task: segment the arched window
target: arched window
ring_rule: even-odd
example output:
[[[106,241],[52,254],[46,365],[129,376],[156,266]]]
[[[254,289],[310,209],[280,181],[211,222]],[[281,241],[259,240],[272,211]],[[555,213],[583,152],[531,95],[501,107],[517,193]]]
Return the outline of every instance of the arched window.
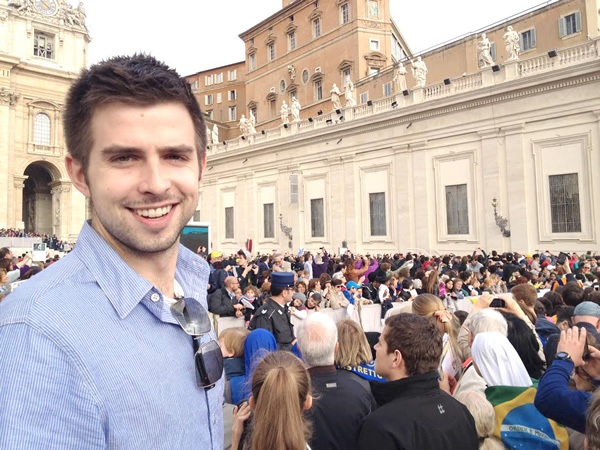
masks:
[[[50,118],[47,114],[43,113],[36,113],[34,120],[34,144],[39,145],[51,146],[51,122]]]

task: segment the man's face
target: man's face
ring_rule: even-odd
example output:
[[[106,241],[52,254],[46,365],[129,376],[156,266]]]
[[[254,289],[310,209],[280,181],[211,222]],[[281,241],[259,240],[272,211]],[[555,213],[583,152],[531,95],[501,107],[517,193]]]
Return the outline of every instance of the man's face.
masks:
[[[183,105],[176,103],[165,103],[149,106],[134,106],[117,103],[99,107],[93,114],[90,128],[93,142],[89,157],[89,166],[85,175],[80,163],[67,156],[67,167],[71,178],[79,190],[93,201],[92,226],[122,257],[164,252],[176,248],[182,228],[190,219],[197,206],[200,169],[192,119]]]
[[[377,343],[374,348],[376,349],[375,363],[374,367],[376,372],[381,376],[387,380],[389,380],[392,373],[393,366],[393,362],[396,356],[394,352],[388,354],[388,349],[385,337],[389,331],[389,327],[385,326],[381,334]]]

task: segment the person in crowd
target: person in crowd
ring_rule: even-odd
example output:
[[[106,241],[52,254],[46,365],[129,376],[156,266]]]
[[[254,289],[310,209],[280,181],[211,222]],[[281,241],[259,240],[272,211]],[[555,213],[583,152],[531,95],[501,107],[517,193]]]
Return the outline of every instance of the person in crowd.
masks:
[[[72,184],[89,200],[92,220],[85,222],[73,251],[18,288],[0,304],[0,391],[3,397],[0,412],[0,448],[146,448],[151,447],[220,449],[223,445],[222,405],[223,395],[222,356],[208,319],[206,296],[209,269],[206,261],[179,243],[180,233],[197,208],[200,182],[206,163],[206,133],[203,115],[187,81],[170,68],[148,55],[113,57],[82,71],[69,90],[63,115],[67,152],[65,165]],[[196,360],[207,370],[198,375]],[[194,328],[187,318],[199,324]]]
[[[412,309],[413,313],[426,318],[432,322],[443,337],[443,348],[441,357],[439,370],[456,379],[460,377],[461,373],[462,355],[457,339],[460,326],[458,319],[445,309],[442,300],[432,294],[420,294],[413,300]]]
[[[485,307],[469,315],[461,327],[458,342],[462,349],[468,349],[469,357],[462,363],[462,375],[455,388],[454,395],[464,391],[475,391],[484,394],[487,387],[485,381],[474,367],[473,360],[470,354],[470,348],[476,335],[483,332],[498,332],[504,336],[507,336],[508,328],[507,321],[500,312],[493,308]],[[466,336],[467,342],[466,347],[460,343],[464,336]],[[477,301],[485,304],[486,298],[480,299]]]
[[[320,293],[316,292],[314,292],[309,295],[306,305],[309,311],[319,311],[321,308],[322,297]]]
[[[309,280],[313,278],[314,278],[313,269],[312,262],[313,264],[313,256],[310,252],[306,252],[303,256],[304,264],[303,262],[303,267],[304,271],[308,272],[308,278]]]
[[[593,396],[590,402],[587,414],[586,415],[586,436],[584,445],[587,450],[600,450],[600,389]]]
[[[487,386],[485,393],[486,397],[492,404],[496,412],[496,426],[494,430],[494,436],[499,439],[509,448],[568,449],[568,436],[565,429],[552,420],[546,418],[534,405],[534,400],[536,393],[536,388],[515,349],[504,335],[498,332],[484,332],[476,335],[473,341],[472,350],[473,359],[475,366],[486,382]]]
[[[359,283],[361,277],[366,276],[365,274],[369,269],[369,261],[364,255],[362,258],[362,264],[360,268],[357,268],[358,260],[354,260],[353,258],[347,258],[345,261],[345,276],[347,281],[352,281],[356,283]]]
[[[313,407],[309,412],[313,424],[314,430],[310,445],[312,450],[349,449],[357,449],[358,437],[362,421],[371,411],[375,406],[370,392],[362,388],[359,383],[350,372],[343,370],[337,370],[334,364],[338,337],[336,325],[330,317],[322,313],[314,313],[304,321],[298,332],[298,346],[311,378],[311,382],[316,395]]]
[[[570,375],[575,371],[597,387],[600,386],[600,351],[594,346],[588,345],[588,334],[586,329],[575,326],[561,332],[556,355],[549,368],[539,381],[538,388],[535,398],[535,405],[545,416],[581,433],[585,433],[585,416],[592,394],[584,390],[574,390],[569,387]],[[597,340],[592,339],[596,346],[600,344]],[[587,354],[585,360],[583,354]]]
[[[385,380],[375,372],[373,356],[369,343],[365,334],[359,324],[348,318],[337,323],[338,337],[338,343],[335,353],[335,363],[337,368],[351,372],[356,380],[370,393],[371,391],[369,381],[375,381],[384,382]]]
[[[503,315],[508,325],[507,338],[517,352],[527,371],[529,376],[534,379],[539,380],[543,373],[546,367],[545,361],[540,356],[540,349],[534,333],[523,320],[509,313],[504,313]]]
[[[252,375],[259,361],[267,354],[277,350],[277,343],[273,334],[267,330],[261,329],[257,329],[250,332],[246,338],[243,345],[244,367],[244,380],[241,386],[242,391],[239,397],[243,400],[249,399],[251,393],[250,391]]]
[[[409,450],[428,449],[462,449],[466,450],[478,448],[478,438],[473,418],[465,406],[439,388],[437,370],[442,352],[442,337],[431,321],[415,314],[398,314],[388,318],[376,347],[375,371],[381,376],[386,379],[386,383],[371,383],[372,392],[379,407],[364,420],[359,437],[359,448],[369,450],[375,448],[384,450],[403,449]]]
[[[474,419],[479,439],[479,450],[505,450],[503,443],[492,435],[495,424],[495,412],[492,404],[488,401],[483,393],[475,391],[466,390],[459,393],[455,393],[454,398],[466,406]]]
[[[290,315],[288,304],[292,299],[294,292],[294,274],[290,272],[272,272],[271,279],[270,297],[265,304],[256,310],[248,328],[252,330],[263,328],[274,334],[279,350],[291,350],[292,346],[295,342],[293,326],[290,320]]]
[[[345,287],[341,279],[333,279],[331,283],[331,289],[329,299],[330,303],[330,307],[333,309],[345,308],[350,304],[349,300],[344,296],[343,291]]]
[[[250,285],[256,285],[258,281],[259,266],[250,262],[251,255],[250,252],[240,249],[236,255],[235,264],[232,268],[232,274],[236,277],[241,288],[244,289]]]
[[[234,420],[232,430],[232,449],[268,449],[309,450],[308,442],[312,431],[304,413],[310,410],[313,402],[311,394],[311,382],[307,372],[300,360],[290,352],[278,351],[266,355],[258,364],[251,380],[251,396],[249,401],[234,409]],[[252,417],[251,435],[244,439],[244,423]]]
[[[322,247],[316,254],[313,259],[312,264],[312,273],[315,278],[319,278],[323,274],[327,273],[327,269],[329,264],[330,258],[328,252]]]
[[[225,279],[223,287],[209,295],[208,299],[209,311],[214,314],[217,314],[224,317],[243,317],[245,307],[243,304],[239,303],[235,295],[235,290],[240,287],[237,277],[230,276]]]
[[[587,301],[579,304],[575,307],[573,314],[573,323],[582,328],[586,329],[588,333],[596,339],[600,341],[600,305]]]
[[[244,381],[245,370],[244,359],[244,344],[247,337],[250,332],[244,327],[234,327],[223,330],[219,336],[219,343],[223,357],[225,375],[226,379],[224,391],[224,402],[236,405],[243,399],[242,394],[242,385]]]
[[[303,320],[307,318],[308,312],[306,305],[307,300],[305,294],[296,292],[293,295],[292,301],[289,306],[290,312],[293,316]]]

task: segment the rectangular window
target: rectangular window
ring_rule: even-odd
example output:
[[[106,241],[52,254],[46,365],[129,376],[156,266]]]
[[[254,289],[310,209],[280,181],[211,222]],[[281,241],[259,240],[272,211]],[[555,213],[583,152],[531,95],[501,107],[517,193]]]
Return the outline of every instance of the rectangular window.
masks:
[[[205,105],[212,105],[213,103],[213,94],[209,94],[205,95]]]
[[[205,86],[209,86],[213,84],[214,82],[214,75],[212,74],[210,75],[206,75],[205,78]]]
[[[235,69],[233,70],[228,71],[228,81],[235,81],[237,77],[237,72]]]
[[[268,104],[269,108],[269,115],[272,117],[276,115],[277,114],[276,107],[276,101],[274,100],[269,100]]]
[[[345,24],[349,22],[350,21],[349,12],[349,5],[350,4],[346,3],[341,5],[340,10],[341,20],[341,24]]]
[[[313,27],[313,37],[316,38],[320,37],[321,35],[321,31],[320,20],[319,18],[315,18],[312,23]]]
[[[370,46],[370,50],[373,51],[379,51],[380,49],[380,41],[376,39],[371,39],[369,40]]]
[[[292,205],[297,205],[298,203],[298,175],[296,174],[291,174],[290,177],[290,201]]]
[[[493,61],[496,61],[496,43],[494,42],[491,43],[490,51],[490,55]]]
[[[236,100],[236,90],[232,90],[228,91],[228,100],[231,101]]]
[[[385,193],[369,193],[370,227],[370,236],[384,236],[387,234],[386,217]]]
[[[226,207],[225,210],[225,238],[228,239],[233,239],[234,237],[234,208],[232,207]]]
[[[269,203],[267,204],[263,204],[263,220],[264,234],[264,238],[274,238],[274,203]]]
[[[255,70],[256,68],[256,55],[257,54],[253,53],[249,55],[249,69],[251,70]]]
[[[344,86],[349,78],[351,78],[351,69],[349,68],[347,68],[342,71],[342,78],[341,83],[342,81],[342,86]]]
[[[552,229],[553,233],[581,232],[581,222],[579,194],[578,173],[554,175],[549,176],[550,202],[551,209]]]
[[[315,100],[322,100],[323,98],[323,93],[322,80],[317,80],[314,82],[315,96]]]
[[[236,106],[230,106],[228,109],[229,117],[229,121],[233,121],[237,120],[237,110]]]
[[[214,119],[213,114],[213,110],[207,110],[206,113],[209,119],[210,118],[212,120]]]
[[[268,59],[269,61],[273,61],[275,58],[275,43],[269,43],[267,47],[267,51]]]
[[[469,234],[468,203],[467,184],[462,184],[458,185],[445,186],[446,202],[447,230],[448,235],[458,235]]]
[[[258,120],[257,109],[256,107],[252,108],[251,107],[250,112],[251,116],[254,116],[254,120],[257,124]]]
[[[581,13],[578,11],[572,14],[559,18],[559,35],[561,38],[581,32],[582,25],[581,22]]]
[[[220,73],[215,75],[215,83],[222,83],[223,81],[223,73]]]
[[[40,57],[48,59],[54,59],[54,55],[53,44],[54,40],[53,36],[52,36],[38,32],[35,32],[34,39],[34,45],[33,52],[34,56]]]
[[[520,48],[522,52],[530,50],[536,48],[536,36],[535,29],[531,29],[520,33]]]
[[[317,199],[311,199],[311,237],[324,237],[324,211],[323,198]]]
[[[360,94],[360,103],[363,104],[367,103],[367,102],[369,99],[368,91]]]
[[[216,101],[217,103],[221,103],[222,101],[222,92],[221,94],[220,92],[216,94]]]
[[[196,80],[191,83],[191,89],[193,90],[197,90],[199,88],[199,84],[198,80]]]
[[[390,82],[383,84],[384,96],[384,97],[391,96],[392,94],[392,83]]]
[[[288,47],[289,51],[291,51],[295,50],[296,46],[296,39],[295,32],[292,32],[288,34]]]

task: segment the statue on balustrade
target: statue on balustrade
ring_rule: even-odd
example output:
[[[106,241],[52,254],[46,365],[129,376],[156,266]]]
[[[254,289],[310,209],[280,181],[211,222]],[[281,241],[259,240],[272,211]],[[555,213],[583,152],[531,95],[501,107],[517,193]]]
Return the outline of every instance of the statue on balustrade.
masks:
[[[342,108],[340,98],[341,93],[339,89],[335,83],[334,83],[332,88],[330,92],[331,96],[332,108],[333,110],[337,110]]]
[[[246,118],[244,114],[242,114],[239,123],[239,128],[242,136],[247,137],[250,133],[249,124],[250,126],[250,121]]]
[[[394,85],[394,93],[400,93],[407,90],[406,75],[407,71],[405,67],[402,62],[399,62],[395,71],[393,79]]]
[[[412,73],[416,83],[416,87],[421,88],[426,85],[426,78],[428,70],[426,64],[422,59],[420,55],[416,60],[412,61]]]
[[[515,61],[519,59],[520,43],[519,34],[513,30],[512,26],[508,26],[506,31],[503,37],[505,43],[507,55],[507,61]]]
[[[280,115],[282,122],[283,125],[289,124],[289,120],[288,117],[290,113],[290,110],[285,100],[284,100],[281,107],[280,111]]]
[[[218,144],[219,142],[219,132],[217,124],[214,124],[212,130],[212,144]]]
[[[251,109],[250,113],[249,126],[249,132],[251,135],[256,134],[256,128],[255,130],[256,124],[256,117]]]
[[[300,119],[300,115],[301,105],[298,99],[294,96],[292,98],[291,108],[291,112],[293,119],[294,122],[298,122],[302,119]]]
[[[346,79],[344,90],[345,102],[346,100],[345,106],[346,108],[356,106],[355,89],[354,85],[352,81],[349,76]]]
[[[482,33],[481,38],[479,42],[478,49],[478,61],[480,67],[489,67],[494,65],[493,59],[491,55],[491,43],[487,37],[486,33]]]

